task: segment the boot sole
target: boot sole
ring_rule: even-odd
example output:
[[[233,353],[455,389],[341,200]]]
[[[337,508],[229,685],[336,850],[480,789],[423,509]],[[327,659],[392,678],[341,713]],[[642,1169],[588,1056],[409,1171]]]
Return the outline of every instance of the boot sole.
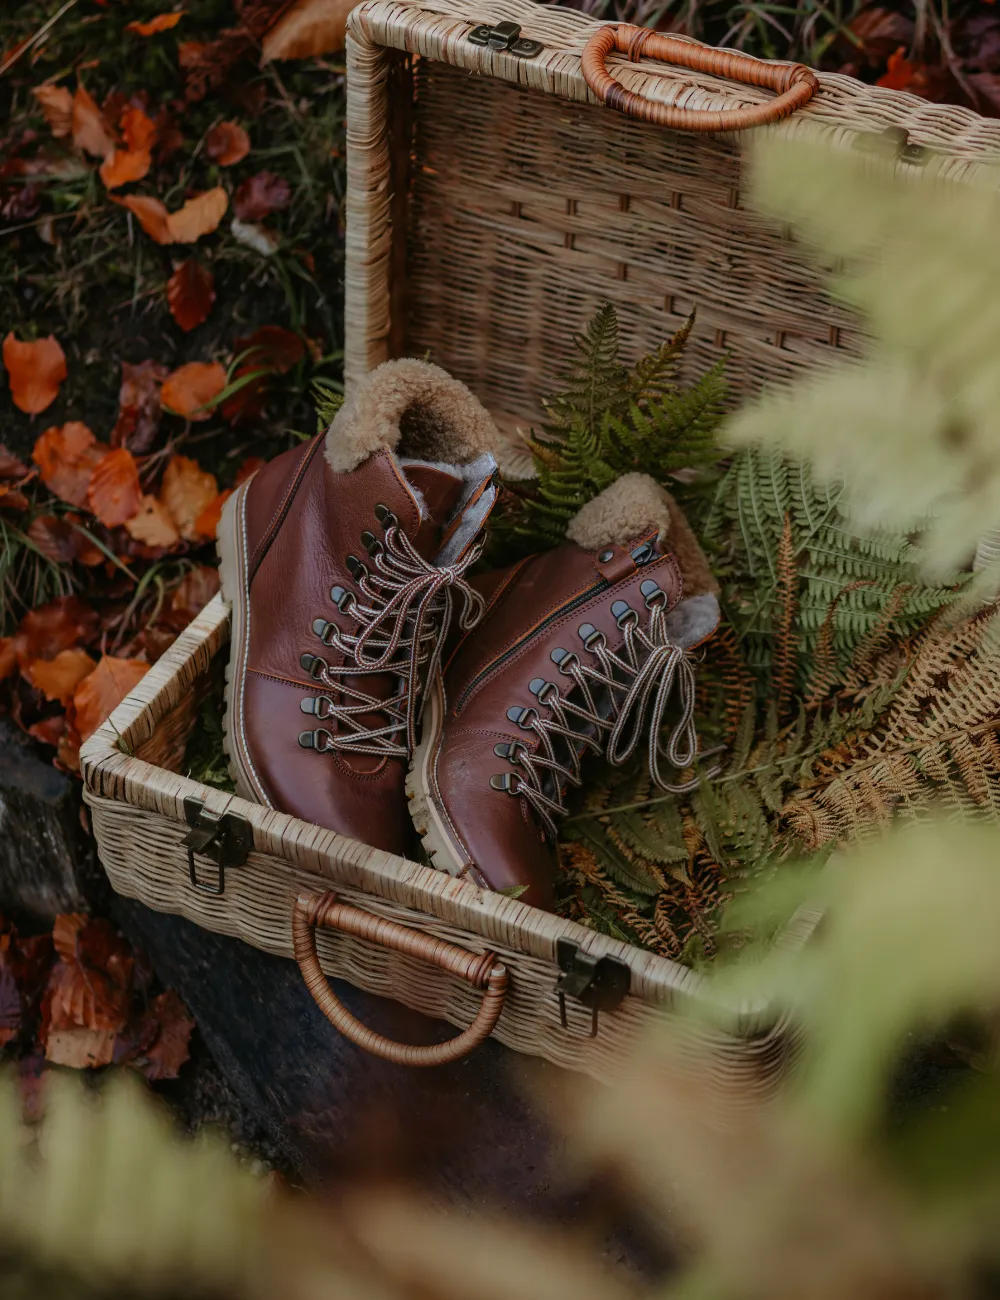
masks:
[[[434,867],[456,877],[469,875],[469,862],[456,846],[449,829],[449,820],[437,793],[436,766],[443,728],[445,709],[442,683],[440,679],[429,685],[423,715],[421,737],[410,763],[406,783],[411,818],[429,860]]]
[[[246,575],[245,503],[248,484],[244,484],[229,497],[224,505],[217,535],[217,548],[220,564],[221,594],[230,611],[230,655],[225,672],[225,708],[223,718],[223,742],[230,774],[239,796],[253,802],[271,806],[253,770],[243,736],[242,719],[249,619],[249,594]]]

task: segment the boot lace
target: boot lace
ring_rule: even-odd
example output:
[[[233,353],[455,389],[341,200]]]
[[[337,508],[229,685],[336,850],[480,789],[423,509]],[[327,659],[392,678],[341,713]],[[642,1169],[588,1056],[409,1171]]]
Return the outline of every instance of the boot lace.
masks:
[[[651,616],[644,628],[637,612],[621,600],[611,606],[625,640],[617,653],[609,649],[605,636],[585,622],[578,631],[585,648],[597,663],[585,662],[578,654],[557,647],[550,655],[570,684],[563,693],[555,682],[536,677],[528,687],[551,716],[543,718],[535,707],[508,709],[508,718],[537,737],[537,748],[520,741],[494,747],[498,756],[506,757],[519,771],[491,778],[492,787],[526,797],[551,836],[557,836],[556,818],[565,814],[564,798],[567,787],[581,785],[581,761],[587,752],[603,753],[610,763],[619,767],[631,757],[645,736],[650,777],[661,790],[679,794],[695,788],[701,777],[681,782],[668,781],[660,768],[664,757],[676,771],[691,767],[699,753],[694,718],[696,681],[692,655],[671,641],[666,629],[667,597],[654,581],[648,580],[640,587]],[[664,742],[664,721],[672,697],[678,700],[679,714]]]
[[[332,725],[301,733],[299,743],[307,748],[396,758],[409,756],[414,747],[427,684],[439,669],[443,647],[460,602],[457,625],[466,632],[482,618],[485,601],[465,580],[464,574],[482,552],[483,538],[479,537],[455,563],[439,567],[422,558],[386,507],[375,507],[384,529],[383,543],[367,532],[361,536],[371,558],[370,567],[351,555],[346,561],[359,595],[334,585],[330,599],[353,620],[353,630],[347,632],[323,617],[314,621],[313,630],[343,661],[336,664],[319,655],[302,655],[302,665],[313,679],[331,688],[332,694],[306,697],[299,707]],[[386,699],[371,693],[372,677],[397,677],[396,692]],[[372,725],[372,715],[385,719],[382,725]]]

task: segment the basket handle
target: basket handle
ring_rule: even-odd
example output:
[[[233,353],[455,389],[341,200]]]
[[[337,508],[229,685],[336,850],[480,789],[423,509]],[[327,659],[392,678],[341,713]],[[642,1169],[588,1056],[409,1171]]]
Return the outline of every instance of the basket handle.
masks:
[[[292,926],[294,953],[307,987],[324,1015],[339,1032],[364,1050],[396,1064],[431,1066],[458,1060],[489,1037],[503,1010],[508,978],[506,967],[491,953],[477,954],[342,902],[331,892],[299,895],[293,907]],[[482,1005],[471,1025],[454,1038],[439,1044],[418,1046],[399,1043],[377,1033],[357,1020],[335,996],[320,966],[316,950],[315,927],[341,931],[425,961],[468,980],[473,987],[485,989]]]
[[[697,132],[742,130],[779,121],[807,103],[820,87],[817,78],[805,65],[775,63],[681,39],[629,24],[611,24],[600,27],[588,41],[582,56],[582,71],[588,86],[606,106],[655,125]],[[763,86],[778,92],[775,100],[743,108],[712,111],[681,108],[652,101],[626,89],[607,72],[606,59],[613,49],[636,62],[644,55],[683,67],[727,78],[744,84]]]

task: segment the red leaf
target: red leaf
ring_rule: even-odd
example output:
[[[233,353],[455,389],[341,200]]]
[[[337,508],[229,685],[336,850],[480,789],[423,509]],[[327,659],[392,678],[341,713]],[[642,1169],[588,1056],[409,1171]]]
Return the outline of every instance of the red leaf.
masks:
[[[0,637],[0,681],[4,680],[16,671],[18,664],[17,655],[13,637]]]
[[[87,493],[94,470],[109,450],[104,444],[99,443],[86,425],[73,421],[61,426],[53,426],[43,432],[37,440],[31,456],[39,470],[41,479],[54,494],[70,504],[85,508],[88,503]]]
[[[0,956],[0,1047],[12,1040],[21,1031],[23,1011],[20,992],[13,973],[7,961],[7,954],[3,952]]]
[[[3,346],[3,359],[10,378],[11,395],[15,404],[20,410],[29,414],[41,413],[51,405],[68,373],[65,356],[59,342],[52,336],[33,342],[20,342],[11,331],[5,338]]]
[[[63,650],[88,641],[97,632],[98,622],[97,614],[74,595],[61,597],[24,615],[13,639],[18,662],[23,671],[32,660],[51,659]]]
[[[143,677],[148,670],[149,664],[141,661],[104,655],[93,672],[84,679],[73,696],[76,726],[81,740],[85,740],[98,729],[117,706]]]
[[[244,364],[253,370],[266,369],[282,374],[290,370],[304,357],[305,347],[299,336],[279,326],[265,326],[258,329],[250,337],[237,339],[235,347],[236,354],[245,353]]]
[[[145,1076],[152,1081],[177,1078],[181,1067],[190,1058],[190,1039],[196,1023],[174,990],[167,990],[155,999],[150,1008],[151,1016],[158,1026],[158,1033],[152,1045],[144,1053],[144,1061],[137,1066]]]
[[[192,330],[205,321],[215,300],[214,280],[211,273],[194,260],[187,260],[174,271],[167,284],[167,295],[170,312],[180,328],[186,331]]]
[[[111,446],[127,446],[138,456],[150,450],[158,431],[161,411],[160,390],[163,381],[169,373],[166,367],[148,359],[136,365],[122,362],[122,381],[119,393],[119,416],[111,436]]]
[[[140,506],[142,496],[137,467],[131,452],[124,448],[118,448],[105,455],[94,470],[88,490],[88,503],[92,511],[101,522],[110,528],[118,527],[136,514]]]
[[[67,518],[50,515],[41,515],[35,517],[27,530],[27,536],[43,555],[57,563],[69,563],[76,559],[84,540],[81,534]]]
[[[41,743],[54,747],[59,746],[66,728],[66,718],[64,714],[60,713],[43,719],[29,727],[28,734]]]
[[[249,137],[246,131],[236,123],[231,121],[224,121],[211,129],[206,138],[206,152],[211,159],[222,166],[231,166],[243,160],[249,154],[251,146]]]
[[[169,609],[163,621],[170,629],[178,632],[183,631],[193,618],[197,616],[217,593],[220,587],[219,574],[216,568],[202,565],[188,571],[171,596]]]
[[[278,175],[265,171],[256,174],[245,181],[238,187],[233,200],[233,212],[240,220],[250,222],[261,221],[275,211],[283,210],[289,205],[291,198],[291,187],[286,179]]]

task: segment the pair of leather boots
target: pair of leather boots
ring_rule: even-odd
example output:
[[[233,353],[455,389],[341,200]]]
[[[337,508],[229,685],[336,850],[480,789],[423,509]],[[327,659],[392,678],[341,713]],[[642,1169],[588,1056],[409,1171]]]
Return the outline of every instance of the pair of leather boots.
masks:
[[[620,763],[644,747],[654,780],[663,788],[695,758],[693,650],[719,623],[716,591],[707,563],[683,516],[667,493],[644,474],[627,474],[581,509],[570,524],[567,544],[501,570],[469,576],[483,548],[486,522],[499,494],[496,457],[504,443],[489,414],[467,388],[432,364],[403,359],[381,365],[366,378],[324,433],[274,459],[229,497],[219,530],[222,587],[233,616],[225,727],[232,774],[241,796],[395,854],[411,854],[415,827],[434,866],[546,909],[553,905],[555,838],[569,788],[580,784],[588,755]]]

